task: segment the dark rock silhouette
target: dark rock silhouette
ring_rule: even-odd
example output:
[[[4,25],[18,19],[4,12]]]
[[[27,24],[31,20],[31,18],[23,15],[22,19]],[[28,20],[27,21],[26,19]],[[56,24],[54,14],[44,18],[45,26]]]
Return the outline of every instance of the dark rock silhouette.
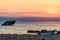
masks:
[[[41,30],[41,33],[47,32],[47,30]]]
[[[10,20],[12,21],[6,21],[6,22],[1,25],[3,26],[9,26],[14,25],[16,21],[14,20]]]
[[[54,35],[58,34],[56,35],[60,34],[60,31],[53,30],[47,31],[49,30],[43,30],[39,31],[35,30],[28,30],[27,33],[37,33],[39,35]]]
[[[60,30],[59,32],[58,30],[57,35],[60,34]]]
[[[26,32],[31,33],[39,33],[40,31],[29,30]]]

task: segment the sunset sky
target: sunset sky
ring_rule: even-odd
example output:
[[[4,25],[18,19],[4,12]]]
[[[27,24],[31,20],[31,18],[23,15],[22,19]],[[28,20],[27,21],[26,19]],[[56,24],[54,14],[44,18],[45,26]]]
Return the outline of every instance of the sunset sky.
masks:
[[[26,16],[33,17],[60,17],[60,0],[0,0],[0,16],[13,17],[28,17]]]

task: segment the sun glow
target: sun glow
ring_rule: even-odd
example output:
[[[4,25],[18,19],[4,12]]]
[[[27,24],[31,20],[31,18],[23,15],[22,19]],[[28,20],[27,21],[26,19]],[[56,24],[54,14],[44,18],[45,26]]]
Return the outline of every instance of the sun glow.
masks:
[[[41,17],[40,15],[42,15],[42,18],[44,16],[44,17],[47,16],[47,17],[52,17],[53,15],[55,17],[59,16],[60,17],[60,0],[0,0],[0,16],[5,16],[6,15],[6,16],[14,16],[15,17],[15,16],[19,16],[20,17],[20,16],[32,16],[35,17],[36,16],[36,17]],[[32,13],[28,13],[28,15],[25,12],[32,12]],[[37,14],[37,13],[34,13],[34,12],[41,12]],[[3,14],[1,12],[7,12]],[[20,12],[20,13],[18,13],[16,14],[16,12]],[[24,14],[22,13],[21,12],[24,12]],[[48,13],[50,16],[48,16]],[[36,16],[36,15],[39,15],[39,16]],[[31,14],[34,13],[33,15]],[[43,14],[43,13],[45,13]],[[23,14],[21,15],[21,14]],[[14,12],[15,12],[15,13]],[[57,14],[57,15],[56,15]]]
[[[51,14],[59,14],[57,9],[50,8],[45,11],[45,12]]]
[[[45,6],[42,8],[43,12],[50,14],[59,14],[60,13],[59,10],[60,12],[60,7],[59,0],[58,1],[56,0],[46,0],[43,4],[45,3]]]

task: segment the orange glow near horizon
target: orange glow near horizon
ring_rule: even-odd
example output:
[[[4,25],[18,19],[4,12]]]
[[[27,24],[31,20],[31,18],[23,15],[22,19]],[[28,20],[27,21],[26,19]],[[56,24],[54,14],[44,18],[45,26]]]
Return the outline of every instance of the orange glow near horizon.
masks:
[[[32,16],[32,17],[60,17],[60,0],[0,0],[0,12],[2,12],[2,13],[0,13],[0,16],[8,16],[8,15],[13,17],[23,17],[23,16],[29,16],[29,17]],[[34,14],[34,12],[40,12],[40,13],[36,13]],[[26,13],[23,13],[23,12],[28,12],[27,14]],[[17,12],[17,13],[13,13],[13,12]],[[6,12],[6,13],[3,13],[3,12]],[[19,12],[19,13],[18,12]],[[22,12],[22,13],[21,13]],[[23,13],[23,14],[22,13]],[[33,14],[32,13],[33,13]]]

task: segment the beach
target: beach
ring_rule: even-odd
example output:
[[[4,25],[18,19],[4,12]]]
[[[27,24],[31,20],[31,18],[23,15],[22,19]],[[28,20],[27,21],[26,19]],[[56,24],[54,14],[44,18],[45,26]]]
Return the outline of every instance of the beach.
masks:
[[[60,40],[60,35],[30,35],[26,34],[22,35],[18,34],[0,34],[0,40],[41,40],[45,39],[46,40]]]

